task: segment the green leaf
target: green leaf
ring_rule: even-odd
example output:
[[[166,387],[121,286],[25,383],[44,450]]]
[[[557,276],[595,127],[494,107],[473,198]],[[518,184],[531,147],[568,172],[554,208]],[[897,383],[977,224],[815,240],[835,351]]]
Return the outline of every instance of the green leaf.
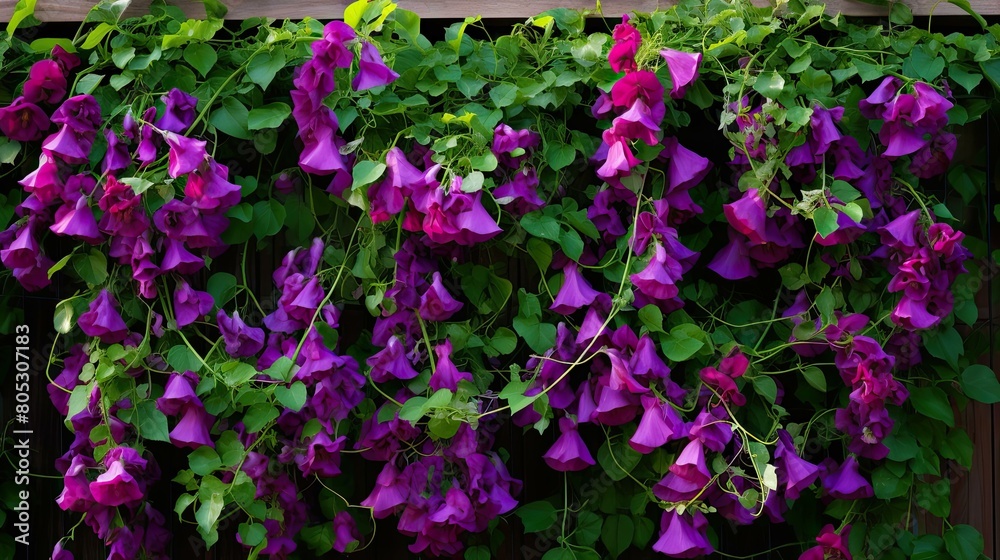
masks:
[[[218,60],[218,55],[213,47],[205,43],[191,43],[184,49],[183,58],[196,70],[205,78]]]
[[[675,362],[680,362],[688,360],[704,346],[705,342],[699,339],[691,337],[687,331],[685,325],[678,325],[672,329],[668,336],[663,339],[661,347],[666,357]]]
[[[494,103],[497,108],[503,108],[512,105],[517,98],[518,89],[516,85],[506,83],[502,83],[492,87],[489,93],[490,98]]]
[[[288,387],[281,386],[275,387],[274,394],[276,399],[287,408],[297,412],[304,406],[307,396],[307,392],[306,387],[302,381],[296,381]]]
[[[517,340],[516,333],[505,327],[498,328],[490,339],[490,345],[500,353],[504,355],[512,353],[516,348]]]
[[[276,234],[284,224],[286,216],[286,212],[284,207],[278,199],[271,199],[257,202],[254,206],[254,233],[258,240],[262,240]]]
[[[770,71],[759,74],[752,87],[759,93],[764,96],[771,99],[775,99],[780,96],[785,85],[785,80],[781,75],[774,71]]]
[[[970,72],[962,65],[949,65],[948,72],[948,77],[963,87],[968,93],[972,93],[973,89],[980,84],[984,76],[978,72]]]
[[[212,447],[206,446],[201,446],[189,454],[188,458],[191,470],[196,474],[204,476],[209,474],[222,467],[222,463],[221,459],[217,453]]]
[[[237,280],[235,276],[226,272],[217,272],[209,278],[206,289],[208,293],[212,295],[217,307],[221,308],[234,297],[236,292]]]
[[[822,205],[813,212],[813,220],[818,233],[823,239],[838,230],[837,213],[832,209]]]
[[[883,465],[876,468],[872,473],[872,486],[876,497],[880,499],[889,499],[899,497],[905,495],[909,489],[909,479],[903,479],[890,471],[890,469]]]
[[[529,254],[536,263],[540,271],[546,271],[551,263],[553,255],[551,247],[546,243],[536,238],[527,239],[526,248]]]
[[[244,522],[239,524],[238,530],[243,546],[255,547],[263,541],[267,533],[266,527],[260,523],[250,523]]]
[[[269,403],[258,403],[251,406],[246,412],[244,416],[244,425],[249,433],[255,433],[259,431],[270,422],[276,419],[279,415],[278,409]]]
[[[72,300],[64,300],[57,304],[53,318],[53,322],[54,330],[61,334],[66,334],[70,332],[74,325],[74,318],[75,311],[73,305]]]
[[[750,378],[756,392],[766,399],[765,400],[771,404],[775,404],[777,396],[777,386],[774,380],[767,376],[757,376],[757,377]]]
[[[944,541],[946,549],[951,556],[956,560],[977,560],[983,552],[984,548],[984,537],[974,528],[968,525],[955,525],[944,534]]]
[[[284,67],[286,60],[283,48],[278,48],[271,51],[262,52],[256,55],[249,63],[247,69],[247,73],[250,79],[264,90],[269,86],[278,71]]]
[[[933,356],[944,360],[957,370],[959,357],[964,354],[964,346],[962,336],[952,327],[947,328],[925,333],[923,339],[925,349]]]
[[[167,363],[178,372],[190,371],[197,372],[202,368],[202,363],[194,353],[184,345],[177,345],[169,349],[166,358]]]
[[[554,548],[549,550],[542,556],[541,560],[578,560],[576,554],[568,548]]]
[[[540,211],[535,211],[523,216],[520,223],[523,228],[529,233],[537,237],[559,242],[560,238],[561,228],[559,223],[554,217],[544,214]]]
[[[33,16],[35,8],[36,0],[19,0],[14,7],[13,13],[6,28],[8,39],[13,37],[14,33],[20,24],[27,18]]]
[[[630,546],[632,542],[634,531],[634,525],[631,518],[625,515],[614,515],[607,518],[603,525],[601,533],[601,540],[607,548],[612,557],[616,558]]]
[[[136,402],[136,413],[135,424],[137,425],[139,436],[147,440],[169,442],[169,432],[167,418],[161,411],[157,409],[154,401],[148,400],[144,400]]]
[[[88,255],[79,255],[73,258],[73,263],[74,269],[84,281],[91,285],[100,285],[106,280],[108,275],[107,268],[107,260],[103,253],[94,248]]]
[[[979,364],[975,364],[966,368],[961,375],[959,379],[962,390],[965,395],[975,401],[987,404],[994,404],[1000,402],[1000,382],[993,370],[984,365]]]
[[[621,480],[627,477],[638,464],[643,456],[628,445],[623,439],[611,444],[606,440],[599,450],[597,456],[597,461],[605,472],[612,480],[617,481]]]
[[[909,400],[917,411],[926,417],[942,421],[949,427],[954,427],[954,414],[946,393],[942,389],[935,387],[915,387],[910,390],[910,396]]]
[[[276,128],[280,126],[291,114],[291,109],[287,104],[280,102],[273,102],[250,110],[248,114],[247,128],[252,131],[256,130]]]
[[[548,502],[542,501],[536,501],[524,505],[520,507],[515,511],[516,515],[520,518],[526,532],[533,533],[544,531],[553,525],[557,519],[557,512],[553,505]]]
[[[358,161],[352,172],[353,179],[352,190],[371,184],[381,177],[386,168],[384,163],[368,160]]]
[[[91,94],[99,85],[105,76],[101,74],[87,74],[79,79],[75,90],[77,94]]]
[[[819,391],[825,393],[827,390],[827,385],[825,376],[821,369],[815,366],[809,366],[802,370],[803,376],[808,384]]]
[[[576,151],[574,147],[568,144],[560,143],[549,143],[545,150],[545,160],[553,170],[558,170],[566,167],[572,163],[575,159]]]
[[[249,115],[249,111],[246,106],[234,97],[230,96],[224,98],[220,107],[215,107],[211,113],[209,121],[214,127],[226,134],[239,139],[250,140],[252,136],[247,128],[247,123]]]
[[[603,521],[602,517],[590,511],[583,510],[579,514],[577,520],[577,525],[574,534],[577,542],[585,546],[589,546],[593,544],[600,538]]]
[[[663,332],[663,316],[660,308],[653,304],[648,304],[638,311],[638,316],[643,325],[651,332]]]
[[[584,243],[582,238],[578,232],[574,229],[561,229],[559,236],[559,244],[565,255],[571,259],[578,261],[582,256],[584,248]]]
[[[850,202],[858,199],[861,195],[860,191],[859,191],[850,184],[845,181],[839,180],[834,180],[830,187],[831,194],[844,203]]]

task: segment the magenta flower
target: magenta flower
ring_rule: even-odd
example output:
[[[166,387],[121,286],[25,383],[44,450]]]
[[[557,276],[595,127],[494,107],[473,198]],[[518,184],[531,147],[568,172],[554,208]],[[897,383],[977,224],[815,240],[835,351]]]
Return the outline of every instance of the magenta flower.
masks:
[[[913,154],[909,170],[920,178],[928,179],[944,173],[948,170],[957,148],[957,137],[950,132],[940,131],[925,145]]]
[[[641,164],[641,160],[635,158],[627,142],[623,139],[619,139],[610,144],[605,162],[596,172],[598,176],[606,180],[610,180],[616,178],[629,175],[632,169]]]
[[[205,411],[204,407],[200,403],[186,406],[181,413],[181,417],[174,428],[169,434],[170,441],[174,446],[195,449],[204,445],[214,448],[214,443],[211,439],[210,430],[215,421],[214,417]]]
[[[49,135],[44,141],[42,145],[43,154],[50,155],[57,155],[61,160],[71,164],[82,164],[87,162],[95,137],[93,131],[74,129],[70,124],[63,124],[56,133]]]
[[[156,127],[162,130],[177,133],[183,133],[194,122],[196,115],[197,98],[175,87],[166,95],[161,98],[165,105],[164,114],[154,123]]]
[[[109,465],[108,469],[97,477],[89,486],[90,491],[97,503],[103,505],[113,507],[123,505],[133,506],[143,499],[144,494],[137,480],[126,470],[124,460],[115,460]]]
[[[445,388],[455,392],[460,381],[464,380],[470,382],[474,381],[470,372],[460,372],[453,363],[451,359],[452,345],[450,340],[446,339],[443,343],[439,344],[434,347],[434,352],[437,357],[436,367],[431,376],[429,383],[430,388],[436,391]]]
[[[679,290],[675,283],[680,280],[682,273],[680,264],[668,254],[664,244],[656,242],[653,257],[643,270],[630,276],[630,280],[641,293],[647,297],[659,301],[666,301],[676,296]]]
[[[173,300],[175,317],[178,328],[186,326],[201,318],[211,310],[214,304],[214,300],[210,293],[195,290],[183,279],[178,282],[173,293]]]
[[[311,437],[304,453],[300,453],[295,456],[295,462],[304,476],[310,476],[315,475],[329,478],[341,475],[340,464],[340,452],[346,445],[346,436],[340,436],[333,440],[323,429]]]
[[[822,529],[820,533],[816,538],[818,545],[805,551],[799,558],[799,560],[822,560],[826,559],[845,560],[852,560],[853,558],[849,550],[848,539],[851,529],[850,525],[845,526],[839,535],[835,532],[834,528],[831,524],[827,524]]]
[[[637,429],[629,441],[629,445],[638,452],[645,454],[650,453],[676,437],[683,427],[683,422],[670,404],[662,401],[657,397],[644,395],[640,397],[644,412]]]
[[[59,106],[53,113],[50,120],[54,123],[68,125],[74,130],[81,132],[95,132],[101,125],[103,121],[100,105],[94,97],[88,94],[82,94],[68,99]]]
[[[610,94],[614,106],[621,108],[631,107],[637,99],[641,99],[646,106],[650,108],[653,122],[661,122],[665,113],[663,86],[652,71],[641,70],[627,74],[613,85]]]
[[[671,77],[672,85],[670,97],[674,99],[682,99],[688,87],[696,81],[699,76],[699,67],[702,60],[702,53],[690,53],[668,49],[664,49],[659,52],[666,62]]]
[[[695,510],[691,515],[679,513],[675,510],[664,512],[661,517],[660,536],[658,540],[651,548],[656,551],[673,558],[696,558],[711,554],[714,550],[706,535],[708,522],[703,513]]]
[[[14,237],[4,249],[0,251],[0,262],[9,269],[32,267],[36,262],[37,258],[40,253],[40,248],[36,239],[32,233],[31,220],[20,226],[16,223],[12,225],[8,232],[17,227]]]
[[[733,229],[729,227],[729,242],[723,249],[719,251],[708,265],[709,268],[724,278],[730,280],[737,280],[757,276],[757,271],[750,258],[746,239]]]
[[[24,98],[30,103],[46,103],[55,104],[62,100],[67,92],[67,80],[63,70],[56,60],[44,59],[34,63],[29,71],[29,77],[23,88]]]
[[[98,206],[104,213],[98,224],[99,228],[104,232],[118,236],[129,237],[138,237],[149,228],[150,222],[142,206],[142,198],[135,194],[131,186],[120,182],[112,176],[108,176],[103,188],[104,194],[98,202]]]
[[[568,261],[563,270],[564,277],[562,285],[550,308],[557,313],[564,315],[568,315],[583,307],[591,305],[601,293],[594,290],[581,273],[576,261]]]
[[[653,146],[659,143],[658,134],[661,130],[658,122],[654,121],[650,109],[638,98],[629,109],[614,119],[611,128],[608,132],[611,137],[633,140],[641,140],[648,145]]]
[[[164,394],[156,400],[156,407],[166,415],[176,415],[191,406],[201,406],[201,402],[195,392],[195,387],[199,382],[198,375],[191,371],[187,371],[183,373],[175,373],[170,376],[165,387]]]
[[[215,214],[225,211],[239,203],[241,196],[241,187],[228,181],[229,171],[228,167],[208,157],[208,165],[198,165],[188,177],[184,192],[192,207],[207,213]],[[200,164],[203,160],[204,154],[196,148],[193,157]],[[194,160],[188,164],[195,164]]]
[[[373,516],[377,519],[382,519],[399,510],[406,502],[410,492],[408,480],[403,477],[392,461],[386,463],[377,477],[375,486],[367,498],[359,504],[365,507],[371,508]]]
[[[396,336],[391,336],[384,348],[367,359],[367,365],[371,367],[370,375],[372,380],[379,383],[384,383],[393,379],[406,380],[415,378],[419,373],[414,368],[402,344]]]
[[[199,168],[208,157],[205,149],[207,142],[190,138],[171,132],[166,132],[162,135],[169,147],[168,158],[168,172],[171,177],[176,178],[189,173]]]
[[[873,489],[871,485],[859,472],[859,465],[855,456],[849,456],[836,470],[823,475],[822,484],[829,495],[837,499],[854,500],[873,497]]]
[[[446,321],[462,308],[463,304],[453,298],[444,286],[440,272],[436,271],[433,274],[433,280],[431,284],[421,296],[420,303],[418,311],[421,318],[427,321]]]
[[[560,436],[542,457],[548,466],[554,470],[562,472],[579,471],[596,464],[584,441],[579,434],[575,423],[568,417],[559,418]]]
[[[323,37],[326,44],[327,50],[322,53],[326,56],[319,56],[323,61],[328,63],[328,67],[349,68],[353,60],[353,54],[346,48],[346,44],[356,39],[356,32],[348,25],[342,21],[333,21],[325,25],[323,32]],[[314,49],[319,48],[319,42],[313,44]]]
[[[231,318],[227,316],[224,310],[220,309],[217,315],[216,319],[225,344],[225,351],[234,358],[253,356],[259,353],[264,346],[265,334],[263,329],[249,326],[240,318],[238,312],[234,312]]]
[[[87,512],[94,506],[95,500],[90,490],[90,481],[87,475],[87,470],[96,469],[97,465],[93,459],[84,455],[76,454],[72,459],[64,474],[64,488],[56,500],[58,506],[65,511]]]
[[[74,560],[74,556],[70,551],[63,548],[62,541],[57,542],[51,555],[50,560]]]
[[[819,468],[815,465],[804,460],[796,453],[794,444],[789,433],[784,430],[777,430],[779,440],[774,454],[780,482],[785,484],[785,497],[791,500],[797,499],[802,491],[809,487],[819,475]]]
[[[123,341],[128,333],[128,328],[117,310],[118,304],[108,290],[102,289],[96,298],[92,300],[87,311],[82,314],[78,320],[79,327],[87,336],[98,337],[106,344],[110,344]]]
[[[314,120],[306,126],[300,126],[299,136],[303,142],[303,148],[299,158],[299,165],[304,172],[320,175],[328,175],[338,171],[344,171],[348,169],[347,164],[339,151],[336,118],[329,109],[323,108],[324,114],[328,114],[327,118],[321,120]]]
[[[352,88],[356,91],[362,91],[373,88],[387,85],[398,78],[399,74],[386,66],[375,45],[368,42],[362,42],[358,71],[351,83]]]
[[[174,272],[184,275],[192,274],[204,267],[204,260],[188,251],[184,246],[184,242],[169,238],[163,240],[164,247],[163,256],[159,269],[161,273]]]
[[[534,168],[526,167],[514,174],[510,180],[493,189],[492,194],[498,204],[502,205],[516,217],[518,217],[543,207],[546,203],[538,194],[539,179]]]
[[[723,211],[730,225],[737,231],[748,237],[751,243],[761,244],[766,242],[765,224],[767,220],[766,205],[758,190],[750,188],[738,201],[723,205]]]
[[[515,169],[519,167],[522,161],[526,160],[541,141],[541,135],[529,129],[516,130],[506,124],[502,123],[495,127],[491,149],[500,164]],[[519,149],[523,151],[520,156],[513,156],[512,152]]]
[[[333,518],[334,536],[333,549],[342,553],[350,550],[354,550],[361,541],[362,536],[353,517],[345,510],[337,513]]]
[[[102,173],[108,174],[116,172],[126,168],[131,164],[132,160],[128,145],[120,140],[117,134],[110,129],[105,129],[103,133],[108,145],[107,150],[101,164]]]
[[[15,98],[9,106],[0,108],[0,132],[12,140],[23,142],[40,140],[50,127],[49,117],[36,104],[25,101],[24,96]]]

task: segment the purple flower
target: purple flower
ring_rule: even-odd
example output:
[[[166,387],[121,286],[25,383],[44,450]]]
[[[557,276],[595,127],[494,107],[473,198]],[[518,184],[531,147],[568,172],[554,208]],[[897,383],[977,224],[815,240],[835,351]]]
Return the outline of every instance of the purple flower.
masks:
[[[95,502],[90,490],[90,483],[87,473],[87,469],[96,469],[97,465],[93,459],[84,455],[76,454],[72,459],[64,474],[64,488],[56,500],[58,506],[65,511],[87,512],[94,506]]]
[[[144,498],[144,494],[137,480],[127,471],[123,460],[114,460],[109,466],[107,470],[98,476],[89,486],[90,491],[97,503],[106,506],[135,505]]]
[[[19,226],[15,223],[11,228],[18,228],[12,241],[2,250],[0,250],[0,261],[9,269],[20,268],[33,267],[40,252],[40,248],[36,239],[32,233],[31,220],[29,221],[23,225]]]
[[[374,44],[367,42],[362,42],[361,52],[358,71],[351,83],[352,88],[356,91],[361,91],[376,87],[385,86],[397,79],[400,75],[386,66]]]
[[[353,517],[345,510],[337,513],[333,519],[334,535],[335,537],[333,545],[334,550],[342,553],[354,550],[361,541],[362,536]]]
[[[226,352],[235,358],[253,356],[259,353],[264,346],[265,334],[263,329],[249,326],[239,317],[238,312],[234,312],[232,318],[228,317],[224,310],[220,309],[216,317],[218,325],[224,341]]]
[[[215,421],[214,417],[207,412],[200,403],[191,404],[183,408],[180,418],[173,430],[169,434],[170,441],[175,446],[196,449],[204,445],[214,448],[214,443],[211,439],[210,430]]]
[[[24,96],[15,98],[9,106],[0,108],[0,132],[12,140],[23,142],[27,142],[39,140],[44,137],[45,132],[49,129],[50,125],[49,117],[36,104],[25,101]]]
[[[636,431],[630,439],[629,444],[632,448],[641,453],[646,454],[650,453],[676,437],[682,428],[683,422],[669,403],[661,401],[658,397],[645,395],[640,397],[644,412]]]
[[[370,376],[373,381],[380,383],[384,383],[393,379],[406,380],[415,378],[419,373],[414,368],[406,353],[403,345],[396,336],[391,336],[388,340],[386,347],[370,357],[366,362],[371,368]]]
[[[748,237],[751,243],[761,244],[766,242],[765,224],[767,220],[766,206],[758,190],[752,189],[745,192],[739,201],[723,205],[723,211],[730,225],[737,231]]]
[[[658,123],[654,121],[650,109],[638,98],[629,109],[614,119],[611,128],[608,132],[610,136],[616,139],[640,140],[653,147],[659,143],[658,134],[661,130]]]
[[[656,242],[653,257],[643,270],[630,276],[630,281],[643,295],[654,300],[665,301],[674,297],[680,292],[675,283],[681,279],[682,272],[680,263],[669,255],[664,244]]]
[[[57,542],[51,555],[50,560],[74,560],[74,556],[70,551],[63,548],[62,541]]]
[[[192,274],[201,269],[204,265],[204,260],[188,251],[184,246],[184,242],[169,238],[163,240],[164,247],[162,260],[159,268],[161,273],[174,272],[184,275]]]
[[[729,242],[723,249],[719,251],[708,265],[709,268],[724,278],[730,280],[737,280],[757,276],[757,271],[750,258],[746,240],[737,232],[729,227]]]
[[[192,406],[201,406],[201,402],[195,392],[195,387],[199,381],[197,374],[191,371],[172,374],[168,380],[163,395],[157,399],[156,406],[164,414],[173,416]]]
[[[626,176],[630,174],[632,169],[639,165],[641,161],[634,157],[627,141],[623,139],[618,139],[609,145],[606,158],[604,163],[596,172],[599,177],[606,180],[612,180],[616,178]]]
[[[340,68],[349,68],[353,60],[353,54],[346,48],[346,44],[356,39],[356,33],[353,28],[341,21],[334,21],[329,23],[324,27],[323,36],[327,49],[324,53],[324,62],[329,62],[329,66]],[[319,42],[313,44],[315,50],[319,46]]]
[[[659,52],[666,62],[671,77],[672,87],[669,96],[674,99],[681,99],[690,85],[699,77],[699,67],[702,60],[702,53],[690,53],[668,49],[664,49]]]
[[[241,187],[228,181],[229,168],[209,158],[209,165],[201,165],[194,169],[188,177],[185,186],[185,195],[190,202],[191,206],[206,213],[221,213],[239,203],[241,196]]]
[[[706,532],[708,523],[703,513],[695,510],[691,515],[681,514],[674,510],[664,512],[661,517],[660,536],[657,542],[652,546],[653,550],[674,558],[695,558],[711,554],[715,550],[707,539]]]
[[[559,418],[560,436],[542,457],[548,466],[554,470],[562,472],[579,471],[596,464],[584,441],[579,434],[575,423],[568,417]]]
[[[859,472],[859,465],[855,456],[849,456],[840,466],[837,470],[825,474],[822,478],[822,484],[829,495],[837,499],[854,500],[873,497],[873,489],[871,485]]]
[[[177,133],[182,133],[194,122],[196,115],[197,98],[177,88],[173,88],[166,95],[161,98],[165,105],[164,113],[155,123],[156,127],[162,130]]]
[[[440,272],[435,271],[433,274],[433,280],[431,284],[421,296],[420,303],[418,311],[421,318],[427,321],[445,321],[450,318],[463,307],[462,303],[454,299],[443,285]]]
[[[214,304],[214,300],[210,293],[195,290],[183,279],[178,282],[173,293],[173,300],[175,317],[178,328],[186,326],[201,318],[211,310]]]
[[[496,125],[491,149],[500,164],[516,170],[530,155],[531,151],[539,145],[541,138],[539,134],[529,129],[516,130],[504,123]],[[512,155],[516,150],[520,150],[520,155],[516,156]]]
[[[132,161],[127,144],[121,141],[117,134],[112,129],[105,129],[103,133],[108,145],[107,150],[101,164],[101,172],[107,174],[116,172],[128,167]]]
[[[318,175],[327,175],[348,169],[347,164],[339,150],[336,118],[330,110],[324,107],[321,114],[329,114],[322,120],[313,120],[305,126],[300,126],[299,136],[303,142],[303,146],[299,159],[299,165],[303,171]]]
[[[775,451],[776,465],[780,479],[779,482],[784,482],[786,486],[785,495],[789,500],[797,499],[802,491],[809,487],[819,475],[819,467],[802,459],[796,452],[794,444],[789,433],[784,430],[778,430],[778,443]]]
[[[662,500],[669,502],[686,501],[692,499],[702,492],[712,478],[705,462],[704,446],[700,440],[695,439],[689,442],[683,450],[664,478],[653,487],[653,493]]]
[[[826,559],[835,560],[854,560],[849,550],[848,537],[851,529],[850,525],[845,526],[839,535],[835,532],[834,528],[831,524],[827,524],[822,529],[820,533],[816,538],[818,545],[805,551],[799,558],[799,560],[822,560]]]
[[[303,475],[308,477],[314,475],[330,478],[341,474],[340,465],[340,452],[345,446],[347,436],[341,436],[332,440],[325,430],[321,430],[311,438],[306,446],[306,452],[296,455],[295,461]]]
[[[941,174],[948,170],[957,148],[957,137],[950,132],[940,131],[924,146],[913,155],[909,170],[920,178],[928,179]]]
[[[127,326],[117,310],[118,304],[108,290],[102,289],[96,298],[92,300],[87,311],[80,316],[78,322],[79,328],[88,336],[99,337],[104,344],[111,344],[123,341],[129,332]]]
[[[594,290],[582,275],[576,261],[568,261],[563,270],[564,277],[562,285],[550,308],[557,313],[564,315],[568,315],[583,307],[589,306],[600,296],[600,292]]]
[[[172,132],[166,132],[162,135],[169,147],[168,158],[168,172],[171,177],[176,178],[194,171],[207,159],[208,155],[205,149],[207,142],[186,137]]]
[[[375,486],[367,498],[359,504],[365,507],[371,508],[373,516],[377,519],[382,519],[395,512],[406,503],[409,492],[409,485],[408,480],[400,476],[400,472],[393,462],[387,462],[377,477]]]
[[[526,167],[512,175],[509,181],[493,189],[492,194],[498,204],[503,205],[515,216],[520,216],[543,207],[546,203],[538,194],[539,179],[534,168]]]
[[[23,91],[25,99],[31,103],[57,103],[67,94],[67,80],[63,70],[56,60],[44,59],[34,63],[29,71],[29,78],[24,84]]]
[[[470,382],[474,381],[471,373],[458,371],[451,359],[452,345],[450,340],[446,339],[443,343],[439,344],[434,347],[434,352],[437,357],[436,368],[432,374],[429,383],[430,388],[436,391],[445,388],[455,392],[460,381],[464,380]]]
[[[49,135],[42,144],[43,153],[47,155],[57,155],[61,160],[71,164],[82,164],[87,162],[95,137],[93,131],[75,129],[70,124],[63,124],[56,133]]]

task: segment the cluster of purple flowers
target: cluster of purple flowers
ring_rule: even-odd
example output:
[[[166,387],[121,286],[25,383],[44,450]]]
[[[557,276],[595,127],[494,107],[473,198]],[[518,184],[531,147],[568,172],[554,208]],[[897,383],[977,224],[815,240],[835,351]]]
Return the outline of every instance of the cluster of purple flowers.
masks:
[[[339,195],[351,185],[354,155],[342,155],[341,149],[347,143],[339,134],[339,122],[333,110],[324,104],[325,98],[336,90],[335,69],[349,69],[355,61],[354,47],[358,40],[356,32],[344,22],[334,21],[325,26],[322,38],[312,44],[313,57],[298,69],[294,82],[295,88],[291,93],[293,108],[292,114],[298,126],[298,135],[303,144],[298,165],[306,172],[318,175],[334,175],[327,191]],[[398,78],[397,74],[385,65],[375,45],[361,40],[358,70],[350,85],[356,92],[386,85]]]

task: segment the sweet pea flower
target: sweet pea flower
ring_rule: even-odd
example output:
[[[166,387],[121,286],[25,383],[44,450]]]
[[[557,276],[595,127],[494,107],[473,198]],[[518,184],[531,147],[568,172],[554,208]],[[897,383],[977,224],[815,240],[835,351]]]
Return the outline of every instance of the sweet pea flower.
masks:
[[[391,336],[388,341],[386,347],[373,355],[366,362],[371,369],[370,375],[373,381],[384,383],[392,379],[406,380],[415,378],[419,374],[410,361],[402,344],[396,336]]]
[[[434,347],[434,352],[437,357],[436,367],[431,376],[429,383],[430,388],[435,391],[446,388],[454,392],[457,388],[460,381],[464,380],[470,382],[474,381],[470,372],[460,372],[453,363],[451,359],[452,345],[450,340],[446,339],[443,343],[439,344]]]
[[[785,486],[785,498],[792,500],[797,499],[802,491],[809,487],[819,476],[819,467],[803,459],[796,453],[794,444],[790,434],[784,430],[778,430],[777,434],[779,439],[775,452],[776,465],[779,477],[779,483],[784,482]]]
[[[12,140],[23,142],[37,141],[43,138],[45,133],[50,127],[49,117],[36,104],[26,101],[22,95],[14,99],[10,106],[0,108],[0,132]]]
[[[527,167],[516,172],[510,180],[493,189],[492,194],[498,204],[502,205],[515,216],[519,217],[530,212],[542,208],[546,203],[538,194],[539,180],[535,169]]]
[[[186,196],[192,207],[206,213],[214,214],[221,213],[239,203],[241,196],[241,187],[228,181],[229,171],[228,167],[208,157],[206,165],[203,150],[195,146],[191,161],[186,166],[178,167],[178,171],[185,169],[190,165],[198,163],[188,176],[184,191]]]
[[[367,498],[359,504],[365,507],[371,508],[373,516],[377,519],[382,519],[398,511],[406,502],[410,492],[408,481],[400,475],[399,469],[390,461],[384,465],[376,479],[375,486]]]
[[[171,132],[164,132],[163,137],[169,147],[168,158],[168,172],[171,177],[176,178],[192,172],[202,165],[208,157],[205,147],[208,142],[187,137]]]
[[[95,137],[93,131],[75,129],[70,124],[62,124],[56,133],[49,135],[44,141],[42,145],[43,154],[50,156],[55,155],[65,162],[71,164],[82,164],[87,162]]]
[[[630,276],[630,280],[641,293],[654,300],[665,301],[677,296],[679,292],[676,282],[680,280],[682,273],[680,263],[670,256],[667,252],[666,245],[656,241],[653,257],[643,270]]]
[[[180,280],[173,293],[173,300],[176,322],[178,327],[183,327],[191,324],[209,312],[214,304],[214,300],[210,293],[195,290],[184,280]]]
[[[74,560],[74,556],[70,551],[63,548],[62,540],[56,543],[56,544],[51,555],[50,560]]]
[[[589,306],[600,296],[600,292],[594,290],[580,272],[578,264],[574,261],[568,261],[563,270],[563,283],[550,308],[554,312],[564,315],[568,315],[581,308]]]
[[[650,453],[676,437],[681,430],[683,423],[677,413],[671,405],[654,396],[644,395],[640,397],[644,412],[636,431],[629,440],[629,445],[638,452],[645,454]]]
[[[9,269],[32,267],[36,262],[37,257],[40,253],[40,247],[35,237],[32,233],[31,220],[20,226],[16,223],[12,225],[8,232],[16,227],[16,232],[13,239],[0,251],[0,262]]]
[[[67,93],[67,80],[63,70],[57,61],[49,59],[43,59],[34,63],[29,70],[29,77],[23,88],[24,98],[31,103],[59,103]]]
[[[665,59],[671,77],[672,85],[670,97],[674,99],[681,99],[689,86],[699,78],[699,67],[702,60],[702,53],[691,53],[668,49],[660,50],[660,55]]]
[[[837,560],[854,560],[849,550],[848,538],[851,530],[851,525],[846,525],[838,535],[831,524],[827,524],[821,529],[820,533],[816,538],[818,545],[805,551],[799,558],[799,560],[822,560],[826,559]]]
[[[748,241],[736,230],[728,228],[729,242],[723,249],[719,251],[707,266],[722,277],[729,280],[737,280],[757,276],[758,272],[749,256],[749,251],[747,245]]]
[[[184,133],[193,123],[196,117],[197,98],[177,88],[173,88],[167,94],[161,98],[165,105],[164,113],[154,124],[155,128],[174,133]]]
[[[674,510],[664,512],[661,517],[660,536],[656,543],[652,545],[653,550],[674,558],[695,558],[710,555],[714,550],[706,535],[708,522],[703,513],[694,510],[691,514],[681,514]]]
[[[585,443],[578,432],[576,424],[572,419],[564,417],[559,419],[560,436],[546,452],[542,457],[547,465],[554,470],[562,472],[580,471],[596,464]]]
[[[108,290],[102,289],[96,298],[92,300],[87,311],[79,316],[78,325],[87,336],[99,337],[104,344],[111,344],[123,341],[129,332],[127,326],[117,310],[118,304]]]
[[[625,109],[631,107],[636,99],[641,99],[646,106],[650,108],[652,121],[661,122],[665,114],[665,107],[663,101],[664,90],[654,73],[647,70],[640,70],[635,72],[628,73],[613,85],[610,94],[614,106]]]
[[[376,46],[368,42],[362,42],[358,71],[351,83],[352,88],[356,91],[362,91],[376,87],[388,85],[398,78],[399,74],[386,66]]]
[[[829,495],[837,499],[854,500],[873,497],[873,489],[871,485],[859,472],[859,465],[855,457],[849,456],[837,469],[822,476],[822,484]]]
[[[355,549],[362,539],[362,535],[358,529],[354,518],[345,510],[336,513],[333,519],[334,537],[333,549],[342,553]]]
[[[226,353],[235,358],[254,356],[264,347],[265,334],[262,328],[248,326],[239,316],[238,312],[234,312],[231,318],[227,316],[224,310],[220,309],[216,317],[216,321],[224,340]]]
[[[56,500],[58,506],[65,511],[87,512],[94,506],[95,501],[90,489],[90,482],[87,476],[87,470],[96,469],[97,465],[93,459],[84,455],[76,454],[71,460],[64,474],[64,488]]]
[[[431,284],[421,296],[420,303],[418,311],[421,318],[427,321],[446,321],[462,308],[463,304],[453,298],[444,286],[440,272],[436,271],[432,275],[433,280]]]
[[[105,129],[103,133],[108,145],[107,150],[101,164],[102,173],[108,174],[116,172],[126,168],[130,165],[132,161],[127,144],[121,141],[117,134],[110,129]]]
[[[204,445],[214,448],[214,443],[211,439],[210,430],[216,419],[206,411],[200,403],[186,406],[181,413],[181,417],[174,428],[169,434],[169,439],[174,446],[196,449]]]
[[[729,224],[737,231],[747,236],[751,243],[760,244],[765,243],[765,224],[767,220],[766,205],[758,190],[750,188],[738,201],[723,205],[723,210]]]
[[[301,453],[295,456],[295,462],[304,476],[310,476],[315,475],[328,478],[332,478],[341,474],[340,465],[340,452],[346,445],[346,436],[340,436],[333,440],[323,429],[311,437],[306,445],[306,453]]]
[[[107,506],[134,505],[144,498],[144,494],[137,480],[126,470],[124,460],[115,460],[109,465],[107,470],[98,476],[89,486],[90,491],[96,503]]]

